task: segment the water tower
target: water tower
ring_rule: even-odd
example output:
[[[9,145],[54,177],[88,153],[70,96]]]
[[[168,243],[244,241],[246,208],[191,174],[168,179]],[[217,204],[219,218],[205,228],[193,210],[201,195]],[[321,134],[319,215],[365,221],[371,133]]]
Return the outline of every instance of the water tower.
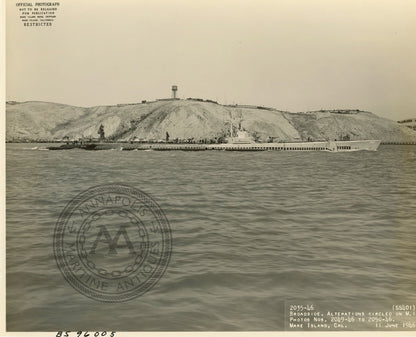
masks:
[[[176,95],[177,89],[178,91],[177,85],[172,85],[172,98],[175,99],[176,99]]]

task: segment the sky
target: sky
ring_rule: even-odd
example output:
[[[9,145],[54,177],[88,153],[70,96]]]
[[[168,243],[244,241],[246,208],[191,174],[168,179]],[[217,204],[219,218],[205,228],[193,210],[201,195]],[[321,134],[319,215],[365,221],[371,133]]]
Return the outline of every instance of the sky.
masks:
[[[20,0],[7,0],[6,62],[6,99],[17,101],[48,101],[80,106],[91,106],[138,102],[171,96],[171,85],[178,85],[178,97],[183,98],[194,97],[214,100],[226,104],[249,104],[266,106],[293,112],[327,109],[357,109],[371,111],[382,117],[398,120],[416,116],[416,1],[410,0],[148,0],[62,0],[52,27],[23,27],[16,2],[32,2]]]

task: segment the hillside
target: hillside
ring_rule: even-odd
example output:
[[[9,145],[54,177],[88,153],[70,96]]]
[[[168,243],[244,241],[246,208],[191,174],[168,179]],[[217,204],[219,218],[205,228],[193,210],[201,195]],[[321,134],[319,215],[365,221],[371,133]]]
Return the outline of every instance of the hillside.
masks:
[[[87,108],[47,102],[8,102],[6,106],[6,141],[47,141],[60,140],[64,138],[75,139],[86,137],[96,138],[100,124],[104,125],[106,138],[113,140],[152,139],[164,139],[167,131],[172,139],[214,139],[225,135],[230,128],[230,119],[236,127],[240,121],[244,129],[261,141],[274,137],[275,141],[283,141],[314,139],[339,139],[347,134],[353,139],[380,139],[384,141],[416,141],[416,132],[406,128],[393,121],[379,117],[372,113],[359,111],[323,111],[304,113],[291,113],[261,107],[241,106],[226,106],[207,101],[195,100],[160,100],[160,101],[132,104],[121,104],[114,106],[102,106]]]
[[[378,139],[384,142],[416,142],[416,132],[405,127],[392,120],[381,118],[370,112],[358,111],[321,111],[306,113],[289,114],[292,123],[299,133],[302,139],[306,139],[309,137],[313,139],[340,139],[348,134],[351,139]]]

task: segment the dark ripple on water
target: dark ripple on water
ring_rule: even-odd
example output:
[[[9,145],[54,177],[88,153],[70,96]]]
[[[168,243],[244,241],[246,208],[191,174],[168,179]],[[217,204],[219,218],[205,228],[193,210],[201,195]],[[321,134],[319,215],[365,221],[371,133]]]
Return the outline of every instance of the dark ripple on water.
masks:
[[[271,152],[251,153],[197,152],[45,151],[32,150],[37,145],[7,144],[7,328],[11,330],[278,330],[284,329],[283,314],[285,301],[311,301],[323,299],[341,307],[348,301],[356,306],[349,309],[357,310],[371,300],[379,305],[399,301],[415,301],[416,267],[413,258],[416,246],[414,219],[416,212],[416,183],[415,178],[416,146],[382,146],[378,152],[336,153],[287,153]],[[156,199],[169,219],[173,232],[174,242],[172,259],[166,274],[151,291],[138,299],[126,303],[106,304],[95,302],[77,293],[64,280],[53,261],[52,236],[56,220],[64,206],[78,193],[92,186],[110,182],[123,182],[147,192]]]

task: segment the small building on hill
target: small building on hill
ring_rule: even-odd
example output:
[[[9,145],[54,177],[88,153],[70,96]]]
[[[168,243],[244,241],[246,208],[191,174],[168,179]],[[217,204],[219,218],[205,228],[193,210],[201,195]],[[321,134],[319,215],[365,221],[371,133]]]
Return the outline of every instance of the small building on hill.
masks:
[[[399,121],[398,122],[398,123],[407,127],[416,131],[416,118],[412,118],[414,119],[407,119]]]

